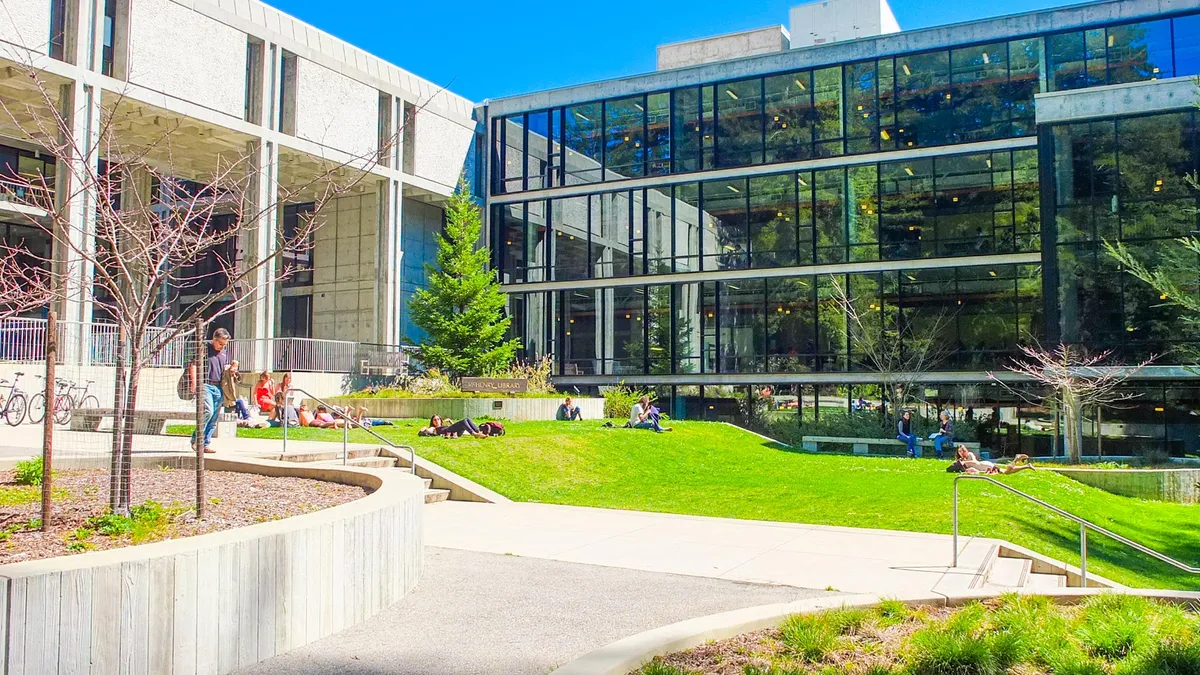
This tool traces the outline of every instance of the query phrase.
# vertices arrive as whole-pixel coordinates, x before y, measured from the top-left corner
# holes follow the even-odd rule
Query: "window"
[[[566,108],[563,132],[564,132],[566,185],[572,185],[601,182],[601,163],[603,159],[604,141],[602,135],[602,123],[603,105],[599,103],[591,103]]]
[[[880,117],[878,107],[878,72],[874,61],[846,65],[844,71],[846,103],[847,107],[846,122],[846,149],[848,153],[862,153],[878,151],[880,144]]]
[[[525,282],[528,249],[526,238],[525,211],[523,204],[512,204],[495,207],[494,216],[497,224],[502,254],[499,267],[501,283]]]
[[[671,94],[673,103],[671,140],[672,144],[673,171],[678,173],[699,170],[701,166],[701,151],[704,122],[701,117],[700,98],[700,87],[674,89]]]
[[[246,51],[246,68],[244,98],[244,110],[243,119],[254,124],[258,124],[263,121],[262,106],[262,72],[264,53],[264,44],[261,40],[248,36]],[[385,98],[381,93],[381,100]]]
[[[1196,40],[1195,36],[1200,35],[1200,14],[1172,19],[1174,52],[1175,60],[1175,76],[1187,76],[1200,75],[1200,40]]]
[[[116,36],[116,6],[117,0],[103,0],[103,8],[104,12],[102,30],[102,53],[101,72],[105,75],[114,77],[114,63]]]
[[[953,91],[952,110],[956,142],[967,142],[1008,137],[1011,133],[1011,127],[1008,122],[1010,115],[1011,92],[1008,87],[1008,45],[1004,43],[993,43],[984,45],[952,50],[950,56]]]
[[[749,256],[747,187],[746,179],[703,182],[703,214],[706,220],[705,227],[705,241],[703,268],[707,270],[740,269],[748,267]]]
[[[950,60],[948,51],[938,51],[900,57],[896,59],[897,132],[901,148],[939,145],[948,143],[952,140],[953,128],[953,95],[950,85]]]
[[[50,26],[49,57],[59,60],[65,60],[66,31],[67,15],[67,0],[50,0]]]
[[[1104,30],[1066,33],[1048,36],[1046,40],[1046,51],[1049,85],[1050,91],[1070,90],[1094,86],[1105,83],[1105,67]]]
[[[524,158],[524,115],[517,115],[502,119],[502,123],[504,148],[503,153],[503,161],[501,166],[502,192],[518,192],[524,190],[524,170],[526,164]]]
[[[1107,32],[1107,59],[1108,83],[1113,84],[1174,77],[1170,19],[1110,27]]]
[[[813,73],[814,107],[813,121],[814,127],[815,155],[821,157],[842,155],[844,151],[842,138],[844,134],[843,123],[842,78],[840,66],[818,70]]]
[[[596,374],[600,372],[597,367],[598,343],[602,336],[600,330],[597,298],[599,291],[591,290],[563,291],[564,297],[562,301],[563,313],[558,322],[562,335],[563,352],[561,360],[564,375],[585,375]]]
[[[553,117],[546,111],[532,112],[527,115],[525,158],[524,174],[526,178],[526,189],[535,190],[550,186],[549,176],[550,160],[550,152],[549,147],[552,134]]]
[[[671,170],[671,114],[670,105],[671,97],[667,91],[646,96],[646,127],[647,131],[645,140],[646,174],[652,176],[669,174]]]
[[[812,72],[802,72],[764,78],[766,135],[766,162],[770,163],[802,160],[811,157],[813,140],[812,131],[813,125]]]
[[[765,285],[762,279],[745,279],[720,283],[719,310],[720,314],[719,325],[720,372],[730,373],[751,372],[762,372],[765,368],[764,356],[765,338]]]
[[[609,310],[608,314],[610,323],[608,331],[611,335],[606,351],[609,355],[606,371],[609,374],[644,374],[646,349],[645,336],[645,287],[636,286],[605,289],[603,293]]]
[[[777,176],[755,177],[749,179],[750,203],[749,230],[751,267],[772,267],[796,265],[797,238],[795,183],[792,174],[782,174]]]
[[[583,279],[589,276],[589,197],[582,196],[555,200],[551,201],[551,222],[554,233],[552,238],[554,267],[554,279],[561,280]]]
[[[313,297],[310,293],[305,295],[286,295],[281,298],[280,337],[312,338],[313,310]]]
[[[642,95],[630,98],[610,100],[605,103],[605,123],[606,133],[605,156],[605,180],[611,180],[644,176],[645,149],[644,145],[645,125],[645,99]]]
[[[625,277],[632,274],[634,257],[631,222],[632,214],[631,194],[626,191],[591,196],[592,229],[591,250],[593,278]]]
[[[286,287],[311,286],[313,282],[313,238],[312,223],[314,203],[288,205],[284,207],[282,232],[284,249],[281,256],[285,275],[282,285]]]
[[[756,78],[733,82],[722,83],[716,86],[717,133],[716,154],[716,166],[721,167],[743,166],[763,163],[763,132],[762,79]]]

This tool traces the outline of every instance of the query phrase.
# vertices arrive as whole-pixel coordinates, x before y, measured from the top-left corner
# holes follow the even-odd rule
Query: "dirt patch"
[[[134,469],[132,504],[142,506],[130,520],[107,518],[109,472],[94,470],[56,472],[54,482],[54,526],[47,532],[38,531],[40,511],[40,487],[15,485],[12,471],[0,471],[0,565],[202,534],[295,516],[346,503],[368,494],[363,488],[309,479],[290,477],[272,477],[232,472],[208,472],[205,486],[207,502],[204,521],[197,521],[194,514],[195,472],[190,470]]]

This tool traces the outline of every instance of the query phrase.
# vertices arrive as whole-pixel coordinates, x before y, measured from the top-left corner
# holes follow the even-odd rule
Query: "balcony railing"
[[[344,341],[288,337],[263,339],[234,339],[229,343],[230,356],[238,361],[242,373],[266,370],[281,372],[360,373],[366,363],[373,373],[401,370],[409,361],[409,348]],[[70,365],[114,365],[118,356],[119,331],[116,324],[58,321],[59,363]],[[0,320],[0,362],[31,363],[45,360],[46,323],[44,319],[11,318]],[[148,364],[152,367],[182,367],[192,354],[191,332],[172,336],[167,329],[151,328],[143,342],[143,348],[158,351]]]

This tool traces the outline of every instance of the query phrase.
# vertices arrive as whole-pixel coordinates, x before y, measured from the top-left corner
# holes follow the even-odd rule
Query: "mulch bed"
[[[172,513],[170,521],[152,540],[187,537],[300,515],[348,502],[366,495],[367,491],[358,487],[295,477],[273,477],[231,472],[207,471],[205,487],[207,502],[204,521],[194,518],[195,472],[191,470],[133,469],[131,503],[136,506],[150,500],[160,503]],[[57,471],[54,478],[54,524],[48,532],[27,529],[30,521],[40,517],[40,486],[24,486],[13,483],[13,471],[0,471],[0,491],[4,497],[0,512],[0,564],[14,563],[84,552],[68,549],[69,544],[77,541],[76,530],[86,526],[88,519],[108,513],[109,473],[103,470]],[[86,539],[86,550],[100,550],[133,545],[131,535],[109,536],[96,533]],[[12,504],[25,498],[27,493],[35,496],[28,503]]]

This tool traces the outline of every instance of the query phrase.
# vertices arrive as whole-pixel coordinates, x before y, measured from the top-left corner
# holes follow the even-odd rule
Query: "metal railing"
[[[1088,521],[990,477],[979,475],[959,475],[954,479],[953,498],[953,566],[958,567],[958,501],[960,480],[981,480],[991,483],[1041,506],[1080,525],[1080,552],[1081,560],[1080,569],[1081,587],[1087,587],[1087,534],[1089,529],[1117,541],[1142,553],[1191,574],[1200,574],[1200,568],[1186,564]]]
[[[396,450],[407,450],[410,455],[410,472],[416,476],[415,455],[415,450],[412,446],[397,444],[358,422],[338,408],[320,399],[303,389],[292,387],[283,392],[284,409],[281,413],[281,424],[283,431],[283,445],[281,455],[281,461],[287,453],[288,427],[288,412],[291,407],[290,402],[290,394],[294,392],[303,394],[309,398],[324,406],[336,417],[344,420],[343,428],[343,465],[348,464],[348,432],[351,425],[362,430]]]
[[[275,372],[312,372],[342,374],[359,373],[370,363],[375,371],[383,361],[401,372],[409,361],[411,348],[382,345],[371,345],[348,341],[287,337],[231,340],[228,348],[232,358],[238,360],[241,372],[269,370]],[[98,322],[76,322],[59,320],[58,324],[59,362],[64,365],[114,365],[118,352],[119,333],[116,324]],[[34,318],[12,318],[0,320],[0,362],[36,362],[45,360],[46,320]],[[149,365],[156,367],[183,367],[192,347],[189,330],[171,337],[172,329],[150,328],[142,346],[159,350]]]

